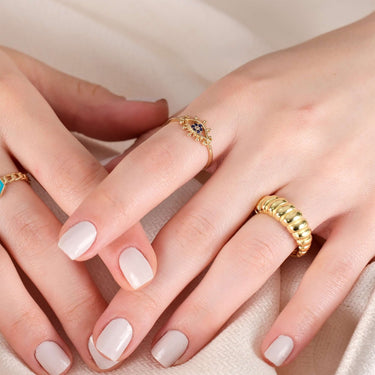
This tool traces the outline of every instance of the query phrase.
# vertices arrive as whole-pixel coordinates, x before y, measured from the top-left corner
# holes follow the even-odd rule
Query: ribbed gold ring
[[[208,134],[212,129],[205,127],[206,121],[204,120],[199,120],[197,116],[183,115],[182,116],[174,117],[169,118],[165,125],[171,122],[178,122],[182,127],[186,131],[187,135],[192,137],[198,142],[199,142],[207,148],[208,154],[208,160],[204,168],[208,168],[212,162],[213,158],[213,153],[211,143],[213,138]]]
[[[261,198],[258,202],[255,209],[255,214],[264,213],[277,219],[283,225],[284,225],[291,234],[297,243],[298,247],[290,255],[294,257],[300,257],[307,253],[312,243],[312,237],[311,230],[308,223],[300,211],[299,211],[290,203],[286,199],[273,195],[268,195]]]
[[[21,172],[14,172],[0,177],[0,197],[4,194],[7,183],[8,184],[12,182],[19,181],[25,181],[30,182],[30,181],[27,175]]]

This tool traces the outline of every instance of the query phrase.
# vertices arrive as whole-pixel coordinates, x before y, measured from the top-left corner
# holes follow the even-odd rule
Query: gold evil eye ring
[[[199,120],[197,116],[183,115],[176,117],[172,117],[167,121],[165,125],[171,122],[178,122],[182,127],[182,129],[186,131],[187,135],[194,138],[194,140],[200,143],[206,147],[208,152],[208,160],[204,168],[205,169],[209,167],[212,162],[213,158],[213,153],[211,143],[213,138],[208,134],[212,129],[205,127],[206,121]]]
[[[16,181],[25,181],[30,183],[30,181],[27,175],[23,173],[19,172],[14,172],[0,177],[0,197],[4,194],[6,187],[6,185]]]
[[[262,197],[258,202],[255,209],[255,214],[264,213],[277,219],[281,224],[285,226],[292,235],[298,245],[298,249],[295,249],[290,256],[296,257],[300,257],[307,253],[312,243],[312,237],[311,230],[308,223],[301,213],[290,203],[286,199],[273,195]]]

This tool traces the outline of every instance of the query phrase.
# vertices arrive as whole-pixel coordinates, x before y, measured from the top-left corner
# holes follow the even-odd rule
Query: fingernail
[[[120,362],[116,361],[112,361],[108,359],[101,355],[94,345],[93,336],[91,335],[88,342],[88,348],[91,355],[98,368],[105,370],[109,369],[113,367]]]
[[[97,232],[95,226],[90,222],[86,221],[82,221],[68,229],[61,237],[58,243],[58,247],[63,251],[73,260],[77,258],[87,251],[92,245],[96,238]]]
[[[124,276],[127,280],[133,289],[137,289],[148,282],[154,277],[153,272],[151,266],[141,252],[134,247],[130,247],[122,252],[119,258],[119,264],[122,272]]]
[[[120,357],[130,342],[132,338],[133,331],[132,327],[126,319],[118,318],[111,321],[104,329],[99,336],[96,343],[96,347],[104,356],[113,361],[117,361]]]
[[[275,365],[279,366],[285,361],[292,351],[294,346],[293,340],[289,336],[281,335],[276,339],[272,343],[265,352],[264,355],[267,359]]]
[[[35,351],[35,356],[37,360],[47,373],[51,375],[59,375],[63,373],[71,364],[70,358],[67,355],[59,345],[52,341],[45,341],[38,345]]]
[[[152,356],[164,367],[169,367],[175,363],[182,355],[185,352],[188,345],[188,339],[185,334],[177,330],[170,330],[163,336],[159,340],[154,346],[151,351]]]
[[[167,103],[167,100],[164,98],[158,100],[154,103]]]

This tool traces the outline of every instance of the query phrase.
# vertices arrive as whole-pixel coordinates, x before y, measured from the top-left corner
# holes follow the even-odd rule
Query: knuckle
[[[30,258],[37,258],[44,255],[49,245],[53,243],[51,225],[42,215],[37,214],[33,207],[26,205],[16,211],[12,217],[12,227],[14,231],[14,236],[17,240],[17,257],[21,256],[27,259]]]
[[[110,212],[112,216],[113,222],[117,222],[123,224],[128,223],[133,219],[130,217],[130,213],[135,211],[132,210],[132,205],[134,205],[134,201],[124,196],[118,197],[113,190],[101,188],[99,188],[95,194],[95,198],[92,200],[96,202],[97,207],[105,207]]]
[[[274,268],[276,256],[274,247],[271,241],[267,241],[261,238],[252,237],[250,238],[241,240],[240,242],[236,244],[235,252],[235,256],[239,267],[249,270],[249,269],[262,275],[268,274]]]
[[[307,336],[312,331],[314,331],[315,326],[319,325],[322,318],[322,309],[320,306],[316,305],[313,306],[305,305],[300,313],[296,322],[296,338],[300,337],[302,338]]]
[[[349,283],[351,286],[351,280],[357,276],[358,272],[356,265],[356,261],[354,261],[352,257],[337,257],[335,262],[329,265],[327,272],[327,282],[325,295],[329,296],[330,294],[333,298],[340,291],[348,287]]]
[[[60,310],[59,315],[64,318],[64,323],[71,326],[79,326],[81,323],[83,318],[89,314],[93,311],[97,311],[97,307],[99,303],[98,297],[93,293],[88,292],[84,294],[85,295],[80,294],[73,299],[70,303],[65,306]]]
[[[213,240],[217,235],[217,228],[212,223],[207,212],[196,212],[188,214],[182,215],[175,224],[175,230],[171,234],[178,243],[180,248],[190,253],[193,249],[197,249],[201,253],[203,248],[207,247],[208,245],[212,245]]]
[[[179,322],[183,327],[186,326],[188,331],[189,327],[196,325],[198,320],[202,325],[202,322],[206,330],[211,331],[215,331],[222,323],[220,320],[219,315],[215,309],[215,304],[210,305],[207,300],[195,300],[194,302],[190,302],[186,312],[184,313]]]
[[[155,297],[143,290],[137,290],[133,292],[139,302],[140,307],[142,307],[142,311],[147,311],[147,314],[145,314],[152,324],[153,324],[155,317],[159,315],[162,308],[161,304],[157,301],[156,297]]]
[[[132,161],[135,165],[146,173],[153,175],[158,171],[158,183],[163,186],[166,184],[170,183],[171,174],[176,172],[175,165],[176,167],[176,154],[172,145],[169,139],[160,138],[150,147],[147,141],[139,146],[140,153],[136,153],[136,157]],[[145,154],[141,148],[146,147],[146,152]],[[128,157],[132,158],[132,153],[130,153]],[[147,158],[143,156],[147,154]]]
[[[90,193],[106,175],[104,168],[94,159],[77,156],[73,154],[64,156],[60,155],[59,154],[55,161],[54,170],[59,170],[59,175],[64,177],[55,180],[56,187],[56,191],[59,191],[64,197],[64,201],[71,202],[75,208],[78,199],[80,201]]]
[[[18,312],[13,312],[13,319],[10,323],[8,327],[9,331],[16,337],[20,335],[22,336],[26,330],[33,332],[40,332],[42,327],[44,326],[45,322],[42,315],[40,314],[38,310],[34,309],[30,309],[28,310],[22,310]]]
[[[104,93],[109,91],[103,87],[103,86],[99,84],[93,83],[83,80],[78,79],[76,82],[76,90],[79,95],[85,95],[96,96],[99,94]]]

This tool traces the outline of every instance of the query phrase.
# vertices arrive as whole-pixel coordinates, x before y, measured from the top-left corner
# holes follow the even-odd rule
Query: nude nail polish
[[[118,361],[112,361],[101,355],[94,345],[93,336],[91,335],[88,342],[88,348],[91,355],[91,356],[96,364],[101,370],[105,370],[109,369],[113,367],[119,363]]]
[[[113,361],[117,361],[125,350],[132,338],[133,331],[132,327],[129,322],[125,319],[121,318],[116,318],[109,322],[103,330],[99,336],[96,342],[96,347],[99,352],[109,359]]]
[[[284,335],[280,335],[277,339],[275,339],[265,352],[264,355],[266,358],[276,366],[280,366],[287,358],[293,350],[294,344],[292,338]]]
[[[67,230],[61,237],[58,243],[58,247],[65,253],[73,260],[77,258],[86,252],[91,246],[96,239],[97,233],[95,226],[91,222],[87,221],[83,221],[76,224]]]
[[[143,285],[149,282],[154,276],[153,271],[150,265],[147,260],[144,256],[139,250],[134,247],[129,247],[122,252],[119,258],[119,265],[122,272],[124,276],[127,280],[133,289],[137,289]]]
[[[49,375],[59,375],[65,372],[67,368],[71,365],[70,359],[60,346],[56,343],[52,341],[45,341],[39,344],[35,351],[35,357],[39,363]]]
[[[183,354],[186,350],[188,346],[188,339],[185,334],[177,330],[170,330],[165,333],[153,347],[151,351],[152,356],[164,367],[169,367],[175,363]]]

